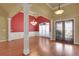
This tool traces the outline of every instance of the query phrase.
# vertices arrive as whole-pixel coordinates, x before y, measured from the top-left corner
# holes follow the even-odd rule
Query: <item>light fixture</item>
[[[37,23],[35,20],[34,18],[34,20],[30,22],[34,27]]]
[[[57,15],[59,15],[64,13],[64,10],[60,8],[60,3],[57,11],[55,11],[56,16]]]

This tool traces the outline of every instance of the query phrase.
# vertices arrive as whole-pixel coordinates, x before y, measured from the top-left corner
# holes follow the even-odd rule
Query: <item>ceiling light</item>
[[[60,4],[59,3],[59,7],[57,11],[54,12],[56,13],[54,14],[59,15],[64,13],[64,10],[60,8]]]
[[[64,10],[60,9],[62,10],[59,10],[55,11],[55,14],[60,15],[58,14],[63,14],[64,12]]]
[[[34,20],[30,22],[34,27],[37,23],[35,20],[34,18]]]

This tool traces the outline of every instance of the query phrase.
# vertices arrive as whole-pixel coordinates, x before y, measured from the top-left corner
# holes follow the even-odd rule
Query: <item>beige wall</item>
[[[7,18],[8,20],[7,16],[8,18],[8,14],[0,5],[0,42],[5,41],[9,40],[8,39],[8,23]]]
[[[6,17],[0,16],[0,42],[5,41],[9,40],[8,39],[8,22]]]
[[[53,19],[54,21],[59,20],[60,16],[61,17],[61,21],[62,20],[70,18],[75,18],[75,44],[79,43],[79,4],[73,4],[66,6],[61,9],[64,9],[64,13],[63,14],[59,16],[60,15],[55,15],[53,11]],[[54,34],[54,32],[52,33]],[[55,10],[54,9],[54,11],[55,11]],[[53,30],[54,30],[54,29],[53,28]],[[56,35],[54,35],[54,36],[55,36]]]
[[[12,17],[16,14],[23,9],[22,5],[18,4],[0,4],[0,42],[5,41],[9,40],[8,39],[8,18],[11,17]]]

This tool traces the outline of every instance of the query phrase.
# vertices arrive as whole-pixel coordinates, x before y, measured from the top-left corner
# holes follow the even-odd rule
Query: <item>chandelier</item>
[[[34,27],[37,23],[35,19],[34,20],[30,22]]]
[[[55,11],[56,16],[57,15],[59,15],[64,13],[64,10],[60,8],[60,3],[57,11]]]

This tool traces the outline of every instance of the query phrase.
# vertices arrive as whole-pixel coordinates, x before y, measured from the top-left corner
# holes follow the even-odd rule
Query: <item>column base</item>
[[[30,53],[29,49],[25,50],[24,50],[23,54],[24,56],[28,56]]]

